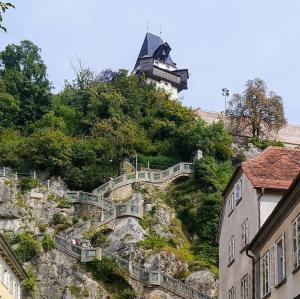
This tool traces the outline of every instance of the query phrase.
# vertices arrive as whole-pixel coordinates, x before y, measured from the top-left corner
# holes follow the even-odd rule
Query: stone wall
[[[296,125],[288,124],[286,126],[279,130],[278,134],[273,135],[275,136],[270,136],[271,140],[272,139],[278,140],[282,142],[287,146],[295,147],[296,146],[300,146],[300,126]],[[203,110],[199,108],[195,110],[196,114],[208,123],[210,124],[214,122],[219,120],[224,119],[224,114],[221,112],[212,112]],[[251,137],[249,136],[244,136],[247,137]]]

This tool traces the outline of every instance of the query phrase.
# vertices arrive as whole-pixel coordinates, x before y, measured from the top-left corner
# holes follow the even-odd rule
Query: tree
[[[7,46],[4,51],[0,52],[0,76],[6,87],[7,92],[19,102],[20,108],[20,112],[16,118],[15,122],[18,127],[24,130],[26,126],[40,119],[46,113],[50,110],[52,102],[51,85],[47,77],[47,68],[40,56],[40,49],[30,41],[26,40],[19,45],[12,44]]]
[[[5,27],[2,26],[2,21],[3,19],[2,14],[5,13],[6,10],[10,8],[14,8],[14,5],[12,3],[8,2],[0,2],[0,29],[1,29],[6,32],[7,31]]]
[[[257,78],[257,79],[246,81],[245,90],[242,94],[234,94],[230,102],[227,112],[230,117],[230,126],[234,133],[234,134],[245,133],[249,133],[254,137],[268,136],[272,133],[276,133],[282,127],[287,123],[285,118],[282,98],[273,91],[268,92],[267,86],[263,80]]]

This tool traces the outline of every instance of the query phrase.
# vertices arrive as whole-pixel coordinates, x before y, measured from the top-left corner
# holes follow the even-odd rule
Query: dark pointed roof
[[[154,53],[160,46],[164,44],[163,40],[160,37],[150,33],[147,33],[146,35],[141,49],[137,60],[135,65],[135,69],[139,64],[139,59],[142,57],[152,57]],[[176,65],[172,60],[169,54],[167,58],[165,61],[165,63],[175,67]]]

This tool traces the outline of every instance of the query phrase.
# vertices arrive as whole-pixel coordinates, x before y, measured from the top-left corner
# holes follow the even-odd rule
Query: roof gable
[[[300,150],[296,149],[274,147],[270,147],[265,150],[258,156],[255,158],[242,163],[241,167],[246,176],[247,176],[255,188],[278,189],[283,190],[287,190],[290,186],[298,174],[300,170]]]
[[[139,59],[142,57],[153,57],[154,52],[162,45],[164,44],[163,40],[158,36],[155,35],[151,33],[147,33],[146,35],[139,54],[135,65],[135,69],[139,64]],[[169,54],[164,62],[170,65],[175,67],[176,65],[172,60],[170,54]]]

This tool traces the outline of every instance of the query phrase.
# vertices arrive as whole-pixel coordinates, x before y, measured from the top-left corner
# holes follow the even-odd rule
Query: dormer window
[[[237,183],[236,182],[234,189],[235,199],[236,205],[242,198],[242,182],[241,180]]]
[[[232,212],[234,208],[234,192],[233,192],[229,195],[228,202],[228,214],[229,216]]]

